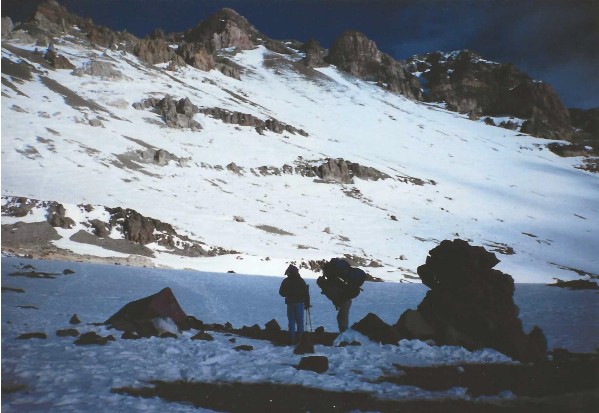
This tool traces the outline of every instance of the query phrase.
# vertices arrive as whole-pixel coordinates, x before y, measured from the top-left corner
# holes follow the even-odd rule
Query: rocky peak
[[[471,49],[448,53],[435,52],[412,57],[405,62],[407,69],[420,79],[424,94],[424,99],[433,102],[445,102],[450,110],[471,114],[476,117],[485,115],[490,116],[512,116],[526,120],[522,127],[523,132],[546,138],[568,138],[571,134],[570,118],[568,112],[551,86],[534,80],[511,64],[501,64],[487,60]]]
[[[281,42],[272,40],[267,36],[260,32],[243,17],[233,10],[228,8],[223,8],[201,22],[195,27],[187,31],[184,36],[185,42],[194,44],[202,47],[213,53],[220,49],[234,47],[241,50],[247,50],[261,44],[273,51],[280,53],[290,53],[289,49]]]
[[[244,50],[251,49],[257,45],[260,37],[259,33],[247,20],[232,9],[225,8],[218,11],[202,22],[199,25],[185,33],[185,41],[189,43],[198,43],[211,52],[224,48],[235,47]]]
[[[369,39],[362,33],[355,31],[346,31],[339,37],[334,42],[325,61],[353,75],[367,80],[376,82],[394,92],[400,93],[410,98],[421,100],[420,86],[417,80],[398,62],[388,55],[380,51],[375,42]]]
[[[123,43],[129,45],[133,44],[137,41],[136,37],[126,32],[116,32],[104,26],[95,25],[91,19],[81,17],[71,13],[64,7],[54,0],[46,0],[39,4],[28,23],[23,25],[23,28],[40,39],[47,35],[51,37],[58,36],[63,33],[68,33],[79,36],[82,32],[89,41],[105,47],[114,46]],[[81,32],[71,30],[73,26],[77,26]]]

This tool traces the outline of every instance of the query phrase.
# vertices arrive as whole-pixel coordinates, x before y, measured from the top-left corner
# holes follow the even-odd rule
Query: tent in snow
[[[142,336],[153,335],[157,334],[153,321],[158,318],[163,319],[169,318],[182,330],[189,329],[189,324],[188,317],[179,304],[171,289],[168,286],[157,293],[147,297],[128,303],[112,316],[104,323],[116,329],[128,331],[135,331]]]

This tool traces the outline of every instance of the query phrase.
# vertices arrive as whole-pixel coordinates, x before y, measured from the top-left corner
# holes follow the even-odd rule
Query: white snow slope
[[[73,75],[71,70],[49,71],[29,60],[39,70],[30,81],[19,82],[4,73],[2,88],[2,196],[22,196],[63,203],[77,219],[79,203],[131,209],[173,225],[179,233],[241,254],[207,258],[181,258],[155,248],[154,264],[168,267],[270,275],[281,274],[289,261],[316,260],[351,254],[381,263],[367,272],[390,281],[408,280],[425,260],[427,253],[443,239],[461,238],[490,249],[512,247],[514,255],[501,255],[497,268],[512,275],[519,282],[549,282],[554,276],[563,279],[580,278],[573,268],[589,275],[599,273],[599,176],[575,168],[579,158],[559,158],[545,147],[549,141],[475,122],[432,105],[414,102],[338,71],[335,67],[298,71],[293,65],[300,57],[278,55],[262,47],[237,53],[230,58],[243,68],[240,82],[216,71],[204,72],[188,67],[171,72],[141,64],[132,54],[95,48],[68,37],[56,41],[56,50],[79,68],[93,59],[110,63],[126,77],[115,80]],[[251,114],[265,120],[271,117],[306,131],[310,135],[258,133],[253,128],[227,124],[199,113],[194,117],[204,128],[200,131],[167,128],[156,113],[132,108],[132,104],[149,97],[161,97],[189,98],[198,107],[217,107]],[[326,184],[297,174],[265,175],[249,172],[261,166],[295,165],[299,159],[321,165],[327,157],[344,159],[380,170],[393,178],[376,181],[355,180],[353,184]],[[188,165],[120,164],[117,156],[149,147],[162,148],[181,158],[190,158]],[[78,106],[42,81],[49,78],[106,109]],[[67,233],[58,245],[76,252],[102,256],[117,254],[69,241]],[[2,57],[17,62],[27,58],[9,51],[5,44],[32,51],[36,46],[11,40],[3,43]],[[246,171],[242,176],[223,168],[232,161]],[[405,177],[420,178],[425,185],[412,184]],[[88,120],[101,119],[102,127],[92,127]],[[3,224],[17,221],[3,216]],[[265,231],[266,225],[283,231]]]

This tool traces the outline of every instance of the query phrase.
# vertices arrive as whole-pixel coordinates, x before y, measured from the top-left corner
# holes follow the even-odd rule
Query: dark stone
[[[24,333],[17,337],[17,339],[19,339],[23,340],[36,338],[39,339],[47,339],[47,335],[45,333],[39,332],[36,332],[32,333]]]
[[[97,219],[94,219],[90,221],[89,222],[93,229],[94,234],[99,237],[102,238],[108,238],[110,233],[110,232],[107,228],[107,224],[104,222]]]
[[[203,332],[198,332],[197,334],[191,337],[191,340],[195,340],[212,341],[214,340],[213,336],[207,333]]]
[[[47,220],[50,225],[54,227],[58,227],[66,229],[71,229],[76,223],[70,218],[65,216],[66,212],[65,207],[61,204],[56,202],[52,202],[48,208]]]
[[[298,355],[307,354],[312,354],[315,352],[312,338],[312,334],[308,332],[304,332],[300,338],[298,345],[294,348],[294,354]]]
[[[143,337],[158,335],[158,332],[151,321],[155,318],[169,318],[174,321],[178,328],[182,330],[189,330],[188,317],[181,308],[171,289],[167,287],[155,294],[129,303],[124,306],[116,313],[109,318],[105,323],[113,328],[131,330],[131,324],[133,324],[138,334]]]
[[[193,316],[188,316],[187,319],[187,323],[189,327],[189,328],[202,331],[204,330],[204,322],[198,319]]]
[[[301,46],[300,51],[304,52],[305,56],[302,61],[306,66],[314,68],[323,67],[328,64],[324,61],[324,56],[325,52],[318,41],[315,39],[310,39],[305,43]]]
[[[69,269],[65,269],[64,271],[63,269],[63,275],[70,275],[75,273],[75,271]]]
[[[78,339],[74,341],[74,344],[79,345],[105,345],[109,341],[115,341],[114,337],[111,335],[103,337],[94,332],[89,332],[81,335]]]
[[[425,265],[418,267],[418,274],[424,284],[431,288],[417,308],[418,312],[435,332],[434,337],[435,342],[440,345],[459,345],[471,350],[483,348],[493,348],[517,360],[534,362],[546,359],[546,353],[543,349],[543,334],[539,329],[529,336],[524,333],[521,322],[518,317],[518,309],[513,300],[514,282],[511,276],[491,268],[499,262],[494,254],[487,252],[484,248],[471,246],[465,241],[457,239],[453,241],[446,240],[430,251]]]
[[[136,340],[141,338],[141,337],[134,333],[130,331],[126,331],[121,335],[121,339],[130,340]]]
[[[236,338],[230,338],[228,341],[231,343],[236,343]]]
[[[78,337],[80,333],[79,332],[78,330],[74,329],[70,328],[72,329],[61,329],[56,331],[56,335],[60,337]]]
[[[72,314],[74,315],[70,318],[69,323],[73,325],[80,324],[81,322],[78,317],[77,314]]]
[[[436,332],[427,322],[417,310],[408,309],[402,314],[397,322],[394,326],[398,332],[401,338],[410,339],[418,339],[423,341],[435,338]]]
[[[298,368],[300,370],[306,370],[313,371],[317,373],[323,373],[327,371],[329,367],[329,362],[327,356],[307,356],[301,358]]]
[[[249,345],[240,345],[235,347],[234,346],[234,350],[239,351],[253,351],[253,346]]]
[[[373,341],[383,344],[392,344],[397,345],[399,340],[399,335],[396,329],[383,321],[374,313],[368,313],[363,319],[358,322],[353,324],[351,328],[363,334]]]
[[[261,329],[259,325],[256,324],[250,327],[244,325],[241,329],[241,334],[248,337],[254,337],[259,336],[262,330]]]
[[[163,333],[158,337],[163,338],[177,338],[179,337],[175,334],[170,332],[167,332]]]
[[[271,320],[265,324],[265,331],[270,332],[276,332],[281,331],[281,328],[277,321],[274,319]]]

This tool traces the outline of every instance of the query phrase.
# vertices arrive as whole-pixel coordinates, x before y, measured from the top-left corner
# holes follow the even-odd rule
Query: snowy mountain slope
[[[414,102],[338,71],[333,66],[316,70],[298,67],[299,55],[280,55],[261,47],[241,52],[222,51],[243,70],[240,80],[187,67],[170,72],[157,65],[149,68],[127,52],[94,47],[70,35],[55,41],[55,49],[79,69],[92,60],[110,63],[123,77],[75,76],[71,70],[48,70],[33,53],[36,45],[15,39],[2,43],[2,195],[59,201],[76,217],[79,204],[128,208],[173,225],[178,233],[212,246],[240,253],[208,258],[177,257],[153,245],[155,266],[278,275],[289,261],[309,261],[349,254],[379,263],[367,271],[386,280],[409,280],[438,241],[459,237],[503,254],[498,268],[521,282],[548,282],[553,277],[571,279],[580,276],[572,268],[587,276],[599,274],[599,177],[574,168],[577,158],[560,158],[546,149],[547,141],[473,121],[433,105]],[[151,96],[160,99],[168,94],[177,99],[188,98],[199,108],[218,108],[249,114],[264,120],[272,118],[306,131],[308,136],[267,131],[261,136],[253,127],[225,123],[199,112],[193,118],[203,126],[201,131],[168,128],[158,114],[131,106]],[[257,169],[323,165],[327,158],[340,158],[385,172],[391,179],[370,181],[354,178],[353,184],[324,183],[296,172],[265,175]],[[134,155],[149,148],[162,149],[185,161],[163,165],[141,162]],[[71,251],[99,255],[118,255],[65,239],[54,242]],[[32,65],[31,77],[14,72],[12,62],[20,69]],[[21,219],[3,216],[2,224],[11,224]],[[226,168],[232,162],[243,170],[239,174]]]

